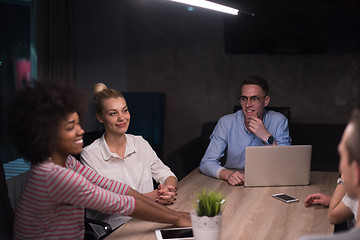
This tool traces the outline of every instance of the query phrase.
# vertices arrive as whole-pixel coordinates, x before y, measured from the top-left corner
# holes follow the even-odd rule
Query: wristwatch
[[[271,134],[267,139],[265,143],[269,145],[273,144],[274,140],[273,136]]]

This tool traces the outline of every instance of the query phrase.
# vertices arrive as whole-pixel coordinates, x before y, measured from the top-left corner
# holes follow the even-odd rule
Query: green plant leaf
[[[195,209],[197,213],[198,216],[205,216],[212,217],[217,215],[221,212],[222,206],[225,202],[223,197],[221,193],[219,192],[211,191],[205,188],[204,188],[200,194],[198,195],[198,199],[195,205]]]

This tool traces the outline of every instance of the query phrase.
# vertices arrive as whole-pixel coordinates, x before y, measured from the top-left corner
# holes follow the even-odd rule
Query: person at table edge
[[[348,196],[353,199],[357,199],[358,203],[360,200],[360,153],[359,149],[360,141],[360,111],[359,107],[355,107],[353,111],[350,120],[345,129],[343,133],[342,137],[338,146],[338,150],[340,159],[339,166],[339,170],[341,173],[341,180],[345,191]],[[299,239],[301,240],[355,240],[360,239],[360,221],[358,217],[357,218],[354,227],[350,230],[328,235],[319,235],[305,236]],[[360,208],[357,207],[356,212],[357,212],[356,216],[360,216],[359,215]]]
[[[240,185],[244,183],[244,175],[238,171],[230,170],[231,169],[244,169],[245,165],[245,147],[250,146],[281,145],[291,145],[291,139],[289,135],[288,119],[280,113],[264,109],[269,104],[270,100],[268,82],[262,77],[253,75],[246,78],[241,85],[241,95],[238,99],[242,109],[235,113],[226,115],[220,118],[210,137],[210,142],[200,164],[200,170],[203,174],[227,181],[231,185]],[[226,161],[223,167],[219,161],[225,154],[226,150]]]

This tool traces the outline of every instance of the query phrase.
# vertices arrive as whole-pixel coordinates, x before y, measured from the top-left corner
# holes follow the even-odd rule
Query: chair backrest
[[[20,199],[22,193],[30,175],[30,172],[28,171],[22,173],[7,180],[6,181],[8,189],[8,196],[13,210],[15,210],[17,204]]]
[[[140,135],[147,140],[157,154],[160,159],[162,158],[163,150],[164,129],[165,119],[165,110],[166,96],[164,93],[152,92],[124,92],[123,94],[125,98],[130,112],[131,118],[130,125],[127,133],[136,135]]]

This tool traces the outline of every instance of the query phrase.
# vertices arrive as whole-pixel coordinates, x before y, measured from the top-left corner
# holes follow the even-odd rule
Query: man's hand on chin
[[[266,141],[267,137],[270,135],[271,135],[265,127],[263,122],[260,118],[256,117],[250,117],[248,118],[248,122],[249,132],[250,130],[253,134],[261,139],[263,140],[261,141]]]

